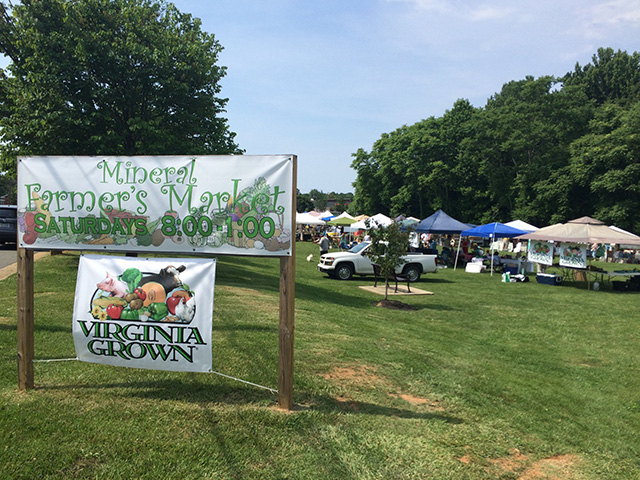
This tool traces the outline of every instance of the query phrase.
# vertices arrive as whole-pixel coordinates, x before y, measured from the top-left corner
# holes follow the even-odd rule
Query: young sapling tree
[[[372,228],[369,224],[367,231],[371,239],[371,245],[367,251],[367,254],[373,263],[379,265],[380,269],[380,275],[385,279],[385,293],[384,300],[388,300],[389,276],[393,274],[396,268],[406,263],[403,257],[407,253],[409,234],[409,230],[401,231],[401,225],[395,222],[386,227],[381,226],[377,228]]]

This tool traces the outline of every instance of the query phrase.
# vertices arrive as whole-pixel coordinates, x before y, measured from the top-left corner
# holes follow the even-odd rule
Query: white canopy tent
[[[347,231],[354,232],[362,229],[373,228],[377,228],[381,226],[385,227],[393,223],[392,219],[383,214],[379,213],[365,220],[362,220],[352,224],[344,230]]]
[[[326,223],[319,218],[309,213],[305,212],[306,213],[296,213],[296,224],[301,225],[323,225]]]
[[[324,218],[329,217],[333,217],[333,215],[330,211],[326,210],[324,212],[320,212],[316,211],[309,212],[309,214],[316,217],[321,219]]]
[[[640,250],[640,241],[634,243],[620,244],[619,245],[620,248],[623,249]],[[620,228],[610,224],[609,228],[622,233],[630,235],[635,235],[632,233]]]
[[[349,214],[345,211],[346,212],[343,212],[339,215],[333,218],[333,220],[335,220],[343,218],[354,219],[354,217]]]
[[[505,223],[505,225],[521,230],[528,232],[533,232],[539,229],[535,226],[521,220],[515,220],[510,222]]]

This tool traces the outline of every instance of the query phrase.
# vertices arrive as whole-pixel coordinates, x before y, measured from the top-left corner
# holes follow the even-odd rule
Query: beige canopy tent
[[[627,244],[640,243],[640,237],[628,232],[618,230],[611,228],[598,220],[586,216],[563,223],[560,223],[539,229],[539,230],[517,237],[518,239],[533,240],[590,244],[594,243],[611,244]],[[588,289],[591,284],[587,281]]]
[[[530,240],[537,240],[561,242],[586,243],[623,244],[631,244],[640,243],[640,237],[631,233],[616,230],[606,225],[601,221],[587,216],[572,220],[565,223],[560,223],[545,227],[530,233],[516,237],[517,239]]]

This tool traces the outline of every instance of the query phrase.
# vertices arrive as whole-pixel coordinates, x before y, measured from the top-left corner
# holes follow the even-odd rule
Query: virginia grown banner
[[[20,157],[18,164],[18,205],[19,243],[21,248],[84,250],[203,253],[273,256],[291,256],[293,156],[288,155],[249,156],[189,156],[93,157]]]
[[[528,261],[549,265],[553,265],[554,246],[553,244],[545,241],[530,241],[529,245],[528,254]]]
[[[587,245],[574,244],[568,243],[561,243],[559,247],[559,265],[569,267],[584,269],[587,267],[587,258],[586,251],[588,247]]]
[[[74,302],[73,335],[78,359],[82,361],[118,366],[175,371],[209,372],[212,368],[212,318],[216,259],[134,258],[113,256],[81,255]]]

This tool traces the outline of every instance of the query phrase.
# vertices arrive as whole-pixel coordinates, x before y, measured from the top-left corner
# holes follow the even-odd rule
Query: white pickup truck
[[[365,254],[371,242],[363,242],[346,251],[338,252],[332,252],[322,255],[317,266],[318,270],[329,275],[330,277],[342,280],[349,280],[355,275],[373,275],[374,271],[371,260]],[[412,253],[403,256],[405,263],[396,269],[396,273],[408,275],[411,282],[418,281],[422,273],[433,273],[437,272],[436,260],[436,255],[432,254]]]

